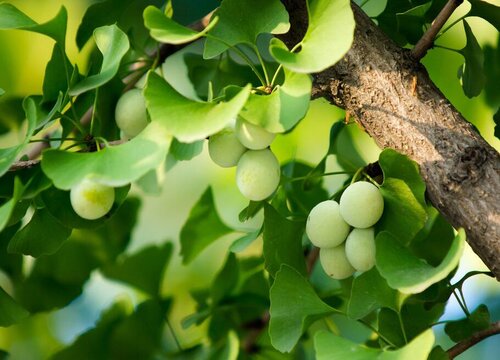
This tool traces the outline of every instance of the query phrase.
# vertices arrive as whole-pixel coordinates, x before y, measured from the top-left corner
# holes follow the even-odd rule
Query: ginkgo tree
[[[464,281],[475,274],[500,278],[499,199],[500,190],[499,155],[454,108],[432,82],[420,62],[430,47],[439,46],[464,56],[457,78],[468,98],[483,94],[495,111],[499,105],[499,48],[481,47],[467,18],[478,17],[500,29],[500,8],[487,1],[469,0],[471,10],[451,24],[447,21],[463,0],[387,0],[384,10],[372,21],[361,8],[378,0],[264,0],[181,1],[133,0],[125,4],[116,0],[102,0],[89,6],[78,28],[76,43],[79,49],[90,43],[89,66],[84,72],[67,56],[68,13],[64,7],[44,24],[8,2],[0,2],[0,29],[15,29],[43,34],[55,42],[46,67],[42,93],[25,97],[17,106],[25,125],[24,138],[15,146],[0,148],[0,269],[10,285],[0,287],[0,326],[8,327],[41,313],[64,308],[79,296],[94,270],[145,294],[144,301],[134,307],[121,299],[104,311],[95,326],[49,356],[53,359],[134,359],[159,358],[178,359],[312,358],[325,359],[443,359],[455,357],[480,340],[500,332],[500,323],[491,318],[486,304],[469,310],[461,290]],[[212,283],[192,293],[198,309],[183,320],[183,328],[204,324],[206,337],[191,345],[165,343],[164,334],[177,338],[168,321],[173,299],[162,294],[161,283],[173,251],[180,252],[184,265],[203,255],[206,248],[224,235],[242,232],[225,224],[217,213],[211,187],[197,200],[180,232],[179,250],[170,241],[125,254],[140,208],[140,199],[128,193],[133,185],[155,194],[165,171],[200,154],[206,142],[212,160],[221,167],[236,167],[235,183],[249,204],[238,211],[241,223],[260,215],[264,218],[258,229],[239,236],[222,257],[225,261]],[[313,100],[319,96],[346,110],[345,117],[333,123],[330,132],[315,135],[329,140],[329,148],[318,164],[294,160],[281,164],[273,151],[273,140],[297,131]],[[453,295],[464,310],[464,318],[448,322],[444,330],[456,345],[446,350],[437,342],[432,330]],[[353,125],[363,128],[383,150],[376,163],[368,164],[357,153],[348,131]],[[466,239],[492,272],[472,272],[452,282]],[[167,73],[177,71],[161,63],[191,44],[198,50],[181,56],[193,94],[185,94]],[[334,315],[365,328],[368,336],[357,343],[338,332]],[[462,26],[467,43],[461,50],[434,42],[450,28]],[[343,175],[348,179],[333,191],[325,186],[324,177]],[[262,239],[261,253],[250,255],[244,250]],[[327,157],[334,156],[341,168],[328,172]]]

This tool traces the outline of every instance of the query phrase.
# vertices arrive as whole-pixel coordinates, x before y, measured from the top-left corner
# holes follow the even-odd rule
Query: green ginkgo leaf
[[[298,123],[305,115],[309,107],[312,82],[309,75],[297,73],[285,69],[285,82],[281,85],[276,87],[274,91],[268,95],[251,94],[245,105],[239,115],[248,122],[261,126],[271,132],[278,133],[284,132],[290,129]]]
[[[146,103],[152,122],[160,125],[171,135],[176,137],[179,141],[189,143],[203,139],[221,130],[230,122],[234,120],[248,98],[249,92],[249,87],[243,88],[229,100],[225,102],[216,103],[202,102],[196,101],[186,98],[175,90],[172,86],[161,77],[153,72],[149,73],[145,93]]]
[[[171,44],[182,44],[191,42],[203,36],[211,29],[217,24],[217,18],[214,19],[203,31],[199,32],[193,30],[187,27],[181,25],[165,15],[161,10],[153,6],[150,6],[145,9],[143,14],[145,26],[150,30],[151,37],[160,42]]]
[[[290,26],[287,12],[282,3],[278,0],[224,0],[219,8],[213,15],[211,22],[218,18],[218,22],[209,33],[209,36],[205,44],[204,55],[205,58],[211,58],[220,54],[235,45],[243,43],[253,46],[256,42],[258,35],[263,33],[280,34],[288,32]]]
[[[26,117],[28,123],[26,133],[23,142],[19,145],[7,148],[0,149],[0,176],[6,173],[12,164],[17,158],[20,153],[25,147],[28,144],[29,140],[34,133],[36,129],[38,123],[45,121],[43,120],[38,120],[37,113],[37,107],[35,102],[33,98],[28,97],[23,100],[23,107]]]
[[[99,74],[89,76],[74,86],[70,90],[70,95],[75,96],[90,90],[100,87],[109,81],[117,74],[121,60],[130,48],[129,40],[126,34],[115,25],[98,27],[94,32],[94,38],[97,46],[103,57],[101,68]]]
[[[12,213],[18,201],[20,200],[25,188],[19,179],[15,178],[14,182],[14,186],[12,198],[7,201],[0,206],[0,232],[6,227],[8,223]]]
[[[0,287],[0,327],[6,327],[16,323],[25,318],[29,316],[29,313],[20,305],[16,302]]]
[[[68,190],[85,178],[90,178],[97,182],[110,186],[117,187],[125,185],[138,179],[151,170],[156,168],[164,161],[171,139],[165,132],[163,128],[156,123],[152,123],[140,134],[129,142],[119,145],[105,148],[96,152],[82,153],[51,149],[44,151],[42,161],[42,168],[44,172],[53,182],[56,187],[63,190]]]
[[[500,7],[495,5],[490,2],[479,0],[469,0],[471,7],[470,12],[466,15],[471,16],[477,16],[482,18],[487,21],[491,24],[500,32]]]
[[[384,231],[378,234],[376,238],[376,261],[377,267],[380,273],[387,281],[390,287],[406,294],[414,294],[419,293],[448,276],[457,266],[463,252],[465,241],[465,230],[459,229],[457,235],[453,241],[446,256],[438,266],[434,267],[423,260],[414,255],[408,248],[403,246],[391,233]]]
[[[33,20],[14,6],[7,3],[0,3],[0,29],[16,29],[29,31],[43,34],[50,37],[60,44],[61,48],[64,49],[67,23],[67,10],[62,6],[58,13],[54,18],[43,24],[39,24]]]
[[[427,360],[428,356],[432,349],[435,339],[433,332],[429,329],[421,334],[410,342],[405,346],[397,350],[390,351],[368,347],[354,343],[349,340],[325,331],[321,331],[316,334],[314,338],[314,344],[317,360],[347,359],[368,360],[404,360],[408,359],[417,360]]]
[[[333,65],[345,55],[352,45],[354,34],[355,23],[351,7],[350,0],[308,0],[309,23],[307,31],[303,39],[296,47],[301,47],[299,52],[290,51],[282,41],[275,38],[270,42],[270,51],[273,57],[285,67],[296,72],[305,73],[312,73],[321,71]]]
[[[284,264],[277,273],[273,284],[270,290],[270,312],[269,335],[273,346],[281,352],[290,352],[295,346],[304,331],[315,321],[331,314],[337,311],[325,303],[319,297],[310,283],[297,271],[288,265]]]

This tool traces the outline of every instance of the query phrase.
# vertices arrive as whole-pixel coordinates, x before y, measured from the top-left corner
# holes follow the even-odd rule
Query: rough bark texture
[[[418,163],[427,187],[428,197],[453,226],[465,228],[469,244],[496,276],[500,280],[500,156],[472,127],[452,105],[433,83],[424,68],[411,59],[407,50],[400,48],[379,29],[354,3],[353,9],[357,23],[354,44],[344,58],[334,66],[314,76],[313,97],[323,97],[349,111],[374,139],[381,148],[389,147],[407,155]],[[282,0],[291,15],[293,32],[288,34],[284,40],[289,44],[294,44],[301,40],[307,21],[307,13],[302,0]]]

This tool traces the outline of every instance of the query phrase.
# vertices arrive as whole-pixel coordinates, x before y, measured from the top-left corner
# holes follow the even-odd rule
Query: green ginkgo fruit
[[[145,100],[140,89],[131,89],[123,94],[117,102],[115,110],[115,120],[118,127],[126,137],[131,138],[137,135],[148,125],[148,121]]]
[[[237,166],[236,179],[237,187],[244,196],[250,200],[257,201],[263,200],[270,196],[276,189],[279,184],[280,178],[280,166],[279,162],[273,153],[268,149],[262,150],[250,150],[244,153],[239,161]]]
[[[240,142],[235,135],[234,130],[227,128],[209,137],[208,146],[209,155],[216,164],[224,168],[236,166],[240,158],[247,149]]]
[[[349,277],[353,275],[356,270],[350,263],[347,258],[345,250],[345,246],[346,245],[342,244],[338,246],[331,248],[320,248],[319,255],[321,265],[326,274],[331,277],[338,280],[344,279]]]
[[[321,248],[326,247],[335,247],[344,242],[349,232],[350,228],[349,224],[344,221],[340,214],[339,205],[336,201],[331,200],[327,200],[318,204],[310,211],[306,225],[306,232],[309,238],[314,245]]]
[[[364,272],[370,270],[375,264],[375,254],[376,246],[375,248],[374,227],[364,229],[360,229],[356,228],[351,231],[347,238],[345,245],[345,250],[347,258],[350,263],[356,270]]]
[[[368,182],[360,181],[349,185],[343,193],[340,199],[340,213],[346,222],[352,226],[358,228],[367,228],[373,226],[382,216],[384,208],[384,201],[381,193],[376,186]]]
[[[71,204],[75,212],[81,217],[88,220],[92,220],[97,219],[107,214],[113,206],[115,195],[114,188],[86,179],[85,179],[70,190],[70,198]]]
[[[243,145],[249,149],[256,150],[264,149],[268,147],[272,142],[275,138],[276,134],[269,132],[263,128],[259,126],[250,123],[238,117],[235,128],[235,133],[238,139]]]

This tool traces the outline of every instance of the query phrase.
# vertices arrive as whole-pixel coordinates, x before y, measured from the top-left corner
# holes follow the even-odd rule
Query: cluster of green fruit
[[[70,200],[74,211],[81,217],[88,220],[94,220],[102,217],[110,211],[113,205],[115,197],[114,188],[96,182],[90,179],[84,179],[70,190]],[[148,120],[145,102],[144,98],[140,89],[133,89],[123,94],[118,101],[115,110],[115,118],[117,126],[121,130],[123,138],[131,138],[139,134],[148,124]]]
[[[209,137],[208,146],[209,154],[212,160],[218,165],[225,168],[237,166],[236,175],[236,184],[241,193],[248,199],[254,201],[260,201],[265,199],[272,195],[278,186],[280,181],[280,165],[278,160],[269,148],[268,148],[274,139],[276,134],[269,132],[263,128],[238,118],[234,129],[227,128]]]
[[[375,264],[375,251],[374,226],[383,214],[384,204],[383,198],[377,186],[365,181],[360,181],[349,185],[342,194],[339,203],[333,200],[324,201],[316,205],[309,214],[306,225],[306,232],[313,245],[320,248],[319,255],[321,264],[325,272],[334,279],[344,279],[350,277],[357,271],[364,272],[370,270]]]

